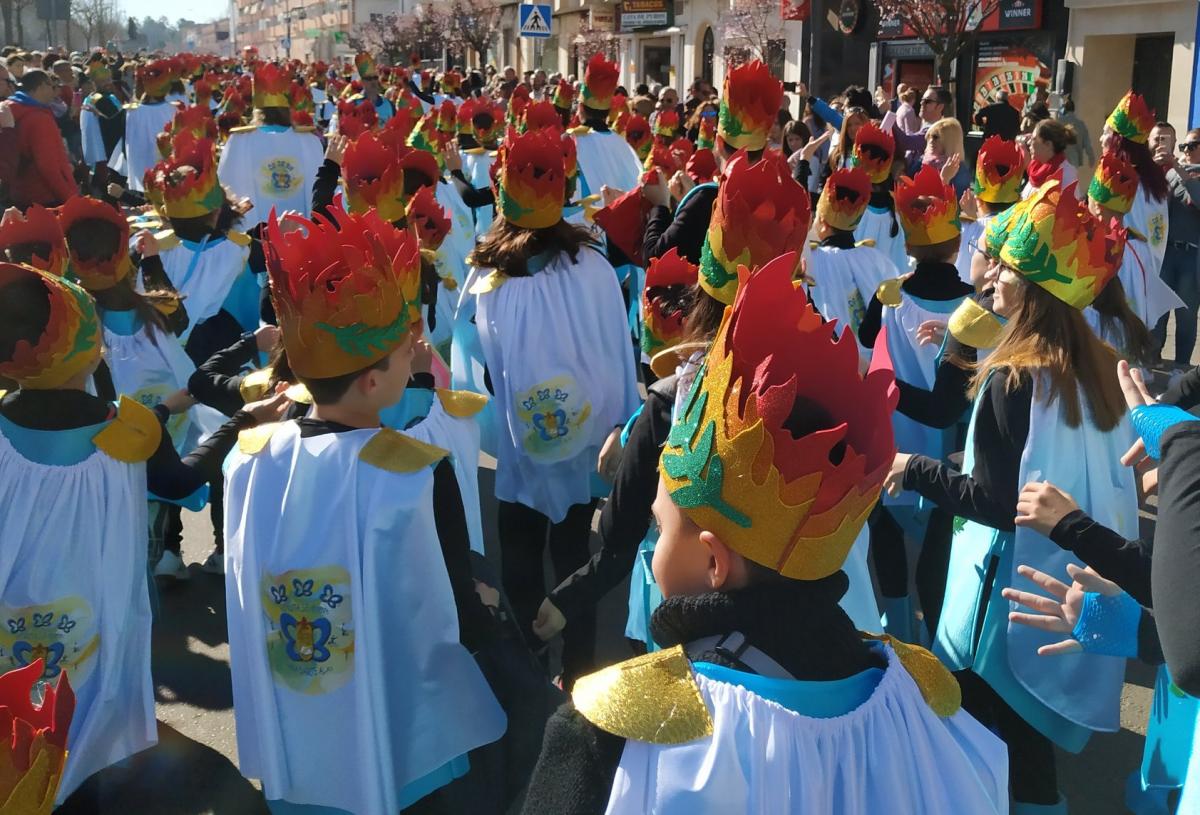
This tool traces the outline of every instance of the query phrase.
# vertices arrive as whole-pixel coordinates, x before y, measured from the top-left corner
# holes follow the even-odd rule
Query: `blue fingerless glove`
[[[1115,597],[1093,592],[1086,592],[1081,614],[1071,634],[1082,646],[1085,653],[1127,658],[1136,658],[1138,645],[1138,630],[1141,614],[1141,606],[1129,594],[1122,592]]]
[[[1160,460],[1161,455],[1160,439],[1167,429],[1176,424],[1188,421],[1197,421],[1196,417],[1187,411],[1173,405],[1155,405],[1136,406],[1131,412],[1131,421],[1134,428],[1145,444],[1147,455],[1155,460]]]

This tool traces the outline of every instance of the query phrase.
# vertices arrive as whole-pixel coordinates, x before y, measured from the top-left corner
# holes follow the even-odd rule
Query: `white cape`
[[[238,276],[245,268],[250,252],[250,246],[241,246],[228,238],[207,239],[197,245],[182,241],[176,246],[160,253],[160,257],[167,275],[177,292],[184,298],[189,324],[181,339],[185,341],[195,326],[213,317],[220,311]]]
[[[826,320],[836,320],[843,330],[848,329],[857,341],[857,332],[866,312],[866,306],[884,281],[898,276],[898,272],[890,259],[877,249],[867,246],[845,249],[818,246],[812,249],[807,261],[806,276],[812,281],[806,288],[811,301]],[[860,354],[865,358],[870,353],[859,345]]]
[[[577,197],[600,193],[601,188],[606,185],[620,191],[629,191],[638,186],[642,170],[636,154],[623,137],[613,132],[592,132],[576,137],[577,159],[580,176]]]
[[[386,471],[360,461],[359,453],[378,431],[371,429],[301,438],[296,422],[281,424],[257,455],[235,452],[226,475],[226,597],[240,768],[247,777],[261,778],[266,799],[340,808],[359,815],[396,812],[404,805],[404,788],[473,749],[501,737],[506,718],[473,659],[460,644],[456,609],[432,514],[433,472],[429,467],[408,474]]]
[[[594,249],[583,248],[574,264],[564,253],[555,258],[541,271],[526,277],[506,279],[499,287],[477,296],[476,328],[495,393],[494,404],[498,424],[496,494],[500,500],[522,503],[560,522],[571,506],[591,499],[590,482],[599,448],[612,430],[623,425],[640,404],[624,302],[616,276],[608,262]]]
[[[266,220],[273,208],[281,215],[289,209],[307,217],[311,212],[312,189],[316,174],[325,159],[321,140],[314,133],[291,130],[276,133],[264,127],[231,134],[223,149],[218,169],[219,181],[238,195],[250,198],[254,205],[243,219],[246,229]]]
[[[126,112],[124,140],[116,148],[110,164],[114,169],[127,177],[128,190],[144,192],[143,177],[145,172],[161,160],[156,141],[157,136],[174,117],[179,108],[173,104],[165,102],[156,104],[142,104],[127,106]],[[123,156],[119,161],[114,157],[118,151]]]
[[[873,240],[875,248],[891,260],[896,267],[898,275],[907,273],[910,269],[910,259],[907,254],[904,231],[896,219],[896,235],[891,234],[894,216],[890,210],[877,210],[868,206],[854,232],[855,241]]]
[[[1160,277],[1161,259],[1154,256],[1152,247],[1143,241],[1132,239],[1127,242],[1118,274],[1124,288],[1130,307],[1149,329],[1153,329],[1162,316],[1178,308],[1185,308],[1185,303]]]
[[[145,464],[123,464],[98,450],[85,460],[72,466],[42,465],[25,459],[0,433],[0,505],[3,509],[5,546],[0,546],[0,614],[6,623],[0,633],[0,670],[18,668],[44,653],[47,679],[53,679],[66,667],[77,701],[68,736],[69,755],[56,799],[60,803],[90,775],[157,743],[150,661],[151,616],[147,580],[147,493]]]
[[[987,815],[1008,813],[1007,750],[1000,740],[963,710],[948,718],[938,717],[924,700],[918,687],[890,648],[885,648],[889,665],[868,701],[846,715],[824,719],[802,716],[737,685],[696,676],[702,697],[713,717],[713,736],[678,746],[626,741],[605,815],[811,815]]]

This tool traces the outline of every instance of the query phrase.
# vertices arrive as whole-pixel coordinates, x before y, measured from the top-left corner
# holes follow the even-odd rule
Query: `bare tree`
[[[579,66],[585,66],[596,53],[603,53],[606,58],[613,59],[617,56],[617,42],[616,37],[611,27],[595,27],[590,20],[581,26],[576,33],[572,42]]]
[[[386,62],[395,65],[408,65],[410,54],[440,54],[445,45],[448,22],[444,14],[439,9],[432,7],[423,7],[421,13],[409,15],[389,15],[358,25],[350,39],[351,47],[377,55]]]
[[[730,9],[721,15],[718,21],[718,28],[726,45],[727,59],[735,64],[755,59],[770,64],[770,58],[778,43],[786,38],[779,0],[733,0]]]
[[[952,64],[961,52],[974,41],[980,22],[998,10],[1001,0],[876,0],[882,25],[885,21],[898,21],[911,30],[928,45],[934,55],[935,72],[941,85],[949,85]]]
[[[448,11],[451,43],[465,53],[468,49],[474,51],[478,58],[478,63],[481,68],[487,63],[487,53],[497,36],[501,10],[494,0],[451,0]]]
[[[102,45],[111,39],[115,39],[123,28],[116,0],[74,0],[71,7],[72,19],[84,34],[86,47]]]

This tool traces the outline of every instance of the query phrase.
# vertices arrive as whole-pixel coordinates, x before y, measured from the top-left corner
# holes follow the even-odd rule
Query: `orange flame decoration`
[[[680,255],[677,248],[673,248],[665,254],[651,261],[646,273],[646,280],[642,295],[643,331],[641,341],[642,350],[649,356],[678,344],[682,338],[686,313],[678,307],[679,295],[671,299],[666,296],[670,287],[689,288],[697,281],[698,267]]]
[[[817,580],[838,572],[877,499],[896,450],[890,420],[895,401],[892,372],[880,370],[860,375],[856,342],[845,333],[835,342],[836,325],[821,320],[791,277],[799,258],[787,253],[757,270],[738,269],[742,283],[733,307],[728,309],[703,367],[670,434],[661,459],[662,478],[674,501],[699,527],[712,532],[745,557],[793,579]]]
[[[35,203],[23,214],[16,208],[9,209],[0,220],[0,253],[12,250],[23,250],[13,254],[28,255],[27,259],[23,257],[18,260],[59,278],[66,274],[68,263],[68,254],[61,225],[54,212]]]
[[[180,78],[180,65],[176,59],[162,59],[149,62],[137,69],[135,73],[136,79],[142,90],[143,95],[150,98],[161,98],[166,96],[172,83]]]
[[[629,125],[632,119],[633,114],[626,110],[622,110],[614,119],[611,125],[612,131],[617,133],[622,136],[627,138]]]
[[[751,165],[744,151],[739,151],[727,166],[714,207],[706,240],[701,252],[701,286],[715,298],[726,304],[733,302],[738,286],[737,268],[743,266],[753,269],[804,243],[811,221],[811,199],[806,189],[795,181],[786,162],[778,152],[765,154],[761,160]]]
[[[697,147],[702,148],[711,149],[715,147],[715,141],[717,129],[717,119],[713,117],[701,117],[697,139]]]
[[[261,63],[254,68],[252,88],[253,107],[259,109],[270,107],[291,107],[291,98],[290,94],[292,78],[290,72],[282,66],[272,63]]]
[[[160,165],[161,169],[156,173],[156,185],[162,196],[162,203],[166,216],[173,218],[190,218],[204,216],[221,208],[225,201],[224,192],[218,181],[214,141],[208,138],[198,138],[187,130],[177,135],[173,142],[172,155]]]
[[[1113,153],[1106,152],[1101,155],[1088,189],[1088,197],[1102,206],[1119,213],[1126,214],[1131,210],[1138,191],[1139,177],[1136,168]]]
[[[629,119],[626,125],[624,135],[627,141],[637,154],[640,161],[645,161],[651,152],[653,137],[649,123],[642,115],[634,114]]]
[[[452,69],[442,74],[440,81],[440,86],[443,93],[453,95],[458,95],[462,84],[463,79],[461,73],[455,69]]]
[[[442,150],[446,142],[445,135],[438,131],[436,117],[432,110],[422,118],[415,131],[414,129],[407,140],[407,145],[418,150],[426,152],[434,158],[439,168],[439,175],[444,166],[444,158]]]
[[[375,211],[355,215],[331,208],[331,219],[284,216],[302,229],[284,234],[274,211],[269,217],[265,247],[271,294],[292,370],[301,377],[328,378],[356,372],[382,359],[403,342],[421,318],[419,242],[414,233],[383,221]]]
[[[447,136],[452,136],[455,132],[455,125],[457,118],[457,112],[454,103],[449,99],[444,99],[440,106],[438,113],[437,126],[438,131]]]
[[[452,223],[445,210],[437,201],[432,187],[421,187],[409,200],[406,212],[407,223],[416,230],[422,249],[437,251],[452,228]]]
[[[559,131],[563,131],[562,116],[550,101],[539,101],[530,104],[524,110],[519,130],[522,133],[536,130],[547,129]]]
[[[65,279],[26,265],[0,262],[0,297],[5,287],[34,278],[42,283],[48,296],[49,314],[45,329],[35,343],[22,339],[16,342],[9,360],[0,363],[0,376],[15,381],[24,389],[55,389],[92,367],[101,354],[101,325],[91,296],[79,286]],[[0,775],[0,790],[3,790],[3,775]]]
[[[674,139],[679,129],[680,118],[678,112],[673,109],[660,111],[655,121],[654,130],[655,135],[670,139]]]
[[[378,120],[378,116],[373,104],[359,104],[353,101],[345,100],[339,100],[337,105],[338,127],[338,132],[349,139],[356,139],[364,132],[376,127]]]
[[[515,88],[509,100],[507,114],[507,121],[510,126],[517,126],[521,122],[526,108],[531,102],[528,88],[524,84],[519,84]]]
[[[195,105],[191,106],[180,106],[172,120],[165,125],[163,131],[155,138],[160,153],[164,158],[170,155],[173,138],[178,134],[185,132],[197,138],[217,139],[218,135],[218,126],[210,108],[204,105]]]
[[[412,104],[408,107],[402,107],[398,104],[394,115],[384,124],[384,130],[396,134],[398,139],[402,143],[406,141],[420,121],[422,117],[420,104],[409,94]]]
[[[566,182],[563,152],[557,132],[537,131],[521,134],[510,131],[496,161],[500,165],[497,204],[498,213],[514,225],[528,229],[540,229],[556,225],[562,218]]]
[[[660,144],[654,144],[644,163],[644,169],[648,171],[661,170],[668,179],[684,167],[686,161],[668,147]]]
[[[817,205],[817,217],[832,228],[849,232],[853,231],[861,219],[869,202],[872,189],[871,179],[864,170],[857,167],[836,169],[826,182]]]
[[[609,111],[608,120],[610,127],[615,123],[617,119],[622,113],[629,113],[627,95],[620,93],[615,93],[612,98],[611,106]]]
[[[953,187],[943,182],[937,169],[930,165],[924,165],[914,178],[902,177],[898,180],[893,196],[897,215],[905,232],[907,243],[921,246],[932,245],[951,240],[959,235],[961,230],[958,211],[957,197]]]
[[[313,100],[309,86],[301,81],[295,80],[291,83],[289,90],[290,103],[294,111],[311,112],[315,109],[315,104]]]
[[[192,84],[195,100],[197,105],[209,106],[211,102],[216,82],[213,75],[210,74]]]
[[[414,149],[398,144],[397,151],[399,156],[400,164],[406,175],[414,176],[422,186],[434,186],[441,177],[441,170],[437,160],[432,154],[424,150]]]
[[[565,174],[567,186],[564,200],[570,200],[575,196],[578,173],[578,166],[576,141],[564,133],[560,137],[560,143],[562,147]]]
[[[346,148],[342,164],[342,172],[349,208],[352,213],[360,214],[374,208],[382,219],[391,223],[399,221],[405,217],[404,174],[397,151],[394,146],[385,145],[381,134],[374,131],[365,131]]]
[[[1106,120],[1106,125],[1123,137],[1140,144],[1146,144],[1151,130],[1156,120],[1156,112],[1150,109],[1141,95],[1129,90]]]
[[[487,103],[481,99],[468,98],[461,103],[458,107],[456,117],[456,130],[460,134],[474,135],[473,119],[477,111],[482,107],[486,107]]]
[[[682,158],[684,162],[694,153],[695,147],[691,141],[683,135],[671,142],[671,150]]]
[[[378,71],[374,57],[370,54],[365,52],[360,52],[355,55],[354,60],[355,68],[360,78],[377,77]]]
[[[59,208],[60,225],[67,240],[71,271],[79,280],[82,286],[90,292],[110,289],[130,274],[132,267],[128,249],[130,229],[128,221],[116,208],[94,198],[75,196]],[[92,220],[102,221],[111,225],[118,233],[117,247],[114,254],[106,258],[97,257],[87,261],[81,260],[70,240],[71,229],[78,222]]]
[[[978,153],[973,190],[979,200],[990,203],[1011,203],[1019,200],[1024,170],[1024,156],[1015,141],[1006,140],[997,135],[992,135],[985,140]]]
[[[860,168],[866,172],[872,184],[884,183],[890,176],[895,152],[895,142],[893,136],[881,129],[872,122],[868,122],[859,128],[855,139],[852,160],[854,166]]]
[[[716,160],[712,150],[707,148],[702,148],[695,151],[688,160],[685,169],[686,174],[697,184],[711,182],[717,174]]]
[[[756,60],[730,71],[727,75],[718,117],[718,136],[731,147],[753,151],[763,149],[766,145],[770,128],[775,121],[782,104],[783,94],[783,84],[772,75],[766,65],[760,61]]]
[[[0,761],[0,812],[24,815],[49,815],[52,810],[67,757],[67,737],[75,706],[75,695],[64,670],[60,675],[56,687],[44,686],[41,706],[34,706],[30,699],[44,671],[44,662],[38,658],[30,664],[0,676],[0,731],[8,736],[2,740],[4,755]]]
[[[609,111],[612,105],[614,93],[618,83],[619,71],[616,63],[608,61],[602,53],[595,53],[586,66],[583,86],[581,94],[581,101],[584,106],[601,111]]]
[[[575,99],[576,91],[573,85],[565,79],[560,79],[556,86],[552,101],[553,106],[561,110],[570,110]]]
[[[986,240],[990,247],[1000,245],[999,257],[1001,262],[1069,305],[1081,309],[1089,305],[1119,270],[1128,234],[1114,218],[1107,225],[1088,211],[1086,204],[1076,198],[1074,183],[1064,188],[1058,180],[1052,180],[1041,187],[1031,196],[997,215],[989,224]]]

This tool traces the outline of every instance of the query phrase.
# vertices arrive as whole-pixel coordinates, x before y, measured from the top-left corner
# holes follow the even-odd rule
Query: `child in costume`
[[[1149,272],[1159,276],[1167,245],[1169,189],[1163,168],[1157,163],[1147,145],[1156,121],[1155,111],[1149,109],[1143,97],[1129,90],[1106,120],[1101,137],[1103,153],[1112,152],[1135,168],[1139,184],[1139,194],[1134,196],[1125,224],[1145,238],[1150,257]]]
[[[1009,747],[1011,790],[1019,813],[1066,813],[1056,782],[1053,745],[1078,752],[1093,730],[1117,730],[1125,660],[1079,653],[1049,663],[1037,653],[1054,635],[1010,623],[1002,588],[1036,592],[1036,585],[1017,573],[1017,565],[1029,565],[1061,580],[1072,555],[1031,529],[1012,525],[1018,492],[1029,481],[1049,480],[1067,489],[1096,520],[1128,538],[1136,534],[1138,512],[1132,472],[1118,462],[1133,441],[1115,372],[1117,355],[1090,332],[1080,312],[1117,272],[1126,236],[1116,223],[1105,225],[1086,211],[1073,189],[1052,180],[990,223],[988,242],[1003,246],[987,280],[995,288],[993,310],[1008,321],[998,344],[973,377],[974,406],[962,473],[928,456],[898,453],[889,478],[889,491],[912,490],[965,520],[956,524],[945,597],[935,641],[935,653],[960,676],[966,709],[1000,733]]]
[[[1148,331],[1163,315],[1184,306],[1183,301],[1161,280],[1145,236],[1131,228],[1116,278],[1108,284],[1084,313],[1089,323],[1100,337],[1137,362],[1150,362],[1154,354],[1154,342]],[[1113,152],[1104,152],[1100,157],[1088,189],[1088,208],[1102,223],[1111,220],[1123,225],[1138,195],[1139,185],[1137,170]]]
[[[892,134],[882,130],[872,122],[866,122],[857,130],[850,164],[867,172],[872,182],[872,194],[867,208],[854,233],[855,242],[873,241],[875,247],[892,261],[899,275],[911,268],[905,244],[905,235],[900,226],[893,197],[894,188],[895,140]]]
[[[233,128],[223,149],[218,168],[221,183],[240,197],[249,198],[253,205],[244,215],[244,222],[251,228],[264,221],[271,210],[310,213],[310,191],[323,158],[321,142],[311,127],[293,127],[291,110],[291,73],[287,68],[270,63],[258,63],[253,72],[253,105],[255,112],[254,124]]]
[[[770,128],[774,124],[783,99],[783,86],[760,61],[754,61],[727,72],[719,111],[715,154],[718,169],[743,149],[750,164],[758,161],[766,147]],[[700,263],[700,253],[705,241],[717,194],[717,181],[695,184],[672,209],[665,180],[660,178],[657,184],[642,186],[642,196],[652,205],[643,238],[643,257],[648,261],[676,247],[689,262]]]
[[[601,446],[632,414],[639,403],[623,300],[613,268],[592,242],[589,232],[563,221],[566,171],[560,135],[536,130],[519,136],[511,131],[498,160],[496,196],[499,218],[473,255],[473,266],[457,318],[452,369],[454,386],[494,395],[497,494],[504,585],[526,636],[536,643],[530,628],[545,590],[541,564],[548,537],[557,579],[562,580],[589,560],[588,541],[594,508],[592,475]],[[566,634],[563,658],[565,676],[578,676],[593,664],[595,612],[578,620]]]
[[[419,247],[414,234],[394,228],[373,212],[355,215],[334,212],[334,221],[288,218],[300,230],[286,231],[273,217],[267,227],[267,253],[272,296],[291,372],[314,398],[309,416],[244,434],[226,473],[227,600],[240,762],[245,775],[260,779],[273,812],[393,813],[440,791],[468,770],[467,752],[498,739],[505,730],[505,717],[464,643],[480,648],[487,632],[465,628],[474,618],[463,599],[473,593],[461,501],[446,451],[381,426],[381,411],[402,397],[420,332]]]
[[[666,598],[650,623],[664,650],[614,666],[576,682],[571,701],[548,724],[543,753],[526,797],[526,813],[781,813],[997,813],[1006,811],[1003,744],[960,709],[955,679],[923,649],[860,634],[836,602],[847,586],[841,565],[876,499],[894,449],[888,420],[891,377],[885,370],[862,376],[853,339],[833,340],[834,326],[820,319],[792,279],[797,257],[781,256],[745,280],[674,423],[665,449],[654,510],[661,533],[652,568]]]
[[[826,320],[838,320],[839,328],[853,334],[857,343],[857,333],[866,309],[865,305],[884,282],[895,277],[896,271],[894,264],[872,245],[857,245],[854,238],[854,230],[862,218],[870,200],[872,186],[870,178],[865,171],[856,167],[835,169],[827,180],[817,204],[814,233],[817,239],[807,260],[805,276],[810,301]],[[866,351],[860,347],[860,352],[866,357]]]
[[[582,89],[579,96],[582,125],[570,131],[576,142],[580,173],[580,197],[599,193],[604,186],[623,191],[633,190],[638,184],[641,173],[641,162],[622,136],[609,130],[608,117],[618,80],[619,70],[618,65],[607,60],[602,52],[597,52],[589,61],[585,70]]]
[[[874,348],[881,328],[886,328],[888,353],[898,380],[929,391],[934,387],[938,346],[921,344],[918,328],[930,320],[945,321],[974,289],[961,281],[953,263],[961,246],[957,199],[952,187],[942,181],[936,169],[926,166],[913,178],[902,177],[896,185],[895,208],[905,234],[907,252],[915,262],[913,274],[882,283],[868,305],[857,335],[863,348]],[[911,496],[885,497],[871,524],[871,547],[886,614],[888,632],[905,641],[915,641],[914,612],[909,594],[909,571],[904,536],[920,541],[931,535],[948,533],[943,520],[929,528],[929,513]],[[893,415],[898,449],[907,452],[918,452],[940,459],[950,452],[951,435],[946,429],[924,425],[903,415]]]
[[[126,111],[116,95],[111,69],[102,53],[95,53],[88,59],[87,72],[95,91],[87,99],[79,112],[82,158],[91,171],[89,190],[93,195],[102,195],[107,188],[109,179],[108,164],[120,144],[125,128]]]
[[[987,265],[982,245],[987,226],[991,219],[1021,199],[1021,185],[1025,162],[1023,154],[1016,143],[994,135],[985,140],[977,155],[974,180],[970,194],[964,198],[964,211],[962,215],[962,234],[956,266],[963,281],[980,290]],[[966,211],[967,204],[974,201],[974,212]]]
[[[59,276],[67,258],[61,241],[37,259],[43,268],[0,262],[0,378],[16,382],[18,389],[0,397],[0,501],[5,517],[5,556],[0,564],[0,606],[9,622],[0,637],[4,670],[40,663],[38,685],[44,687],[69,670],[78,701],[70,729],[70,757],[56,797],[60,803],[92,774],[156,743],[153,688],[150,672],[150,601],[147,586],[147,487],[162,498],[183,499],[220,472],[220,464],[236,440],[238,431],[273,413],[269,411],[241,412],[182,463],[163,425],[168,413],[160,404],[152,410],[125,396],[118,407],[85,391],[101,359],[103,330],[91,296],[81,287]]]
[[[127,178],[129,191],[144,193],[143,181],[145,174],[159,159],[156,138],[174,117],[178,108],[166,100],[171,85],[178,77],[180,66],[176,59],[161,59],[137,67],[136,79],[141,89],[140,101],[125,106],[123,141],[109,161],[111,169]]]

